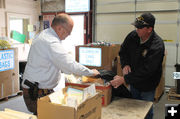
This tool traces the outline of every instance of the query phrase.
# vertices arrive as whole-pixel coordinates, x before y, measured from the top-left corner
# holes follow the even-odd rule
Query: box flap
[[[39,99],[38,100],[38,104],[37,108],[38,114],[38,119],[61,119],[59,118],[66,119],[75,119],[74,116],[75,118],[75,114],[76,112],[74,108],[65,106],[59,106],[61,105],[51,103],[49,98],[50,97],[46,96],[44,97],[43,97]]]
[[[100,119],[101,117],[101,94],[97,93],[99,94],[96,94],[95,96],[88,99],[84,102],[78,106],[77,111],[76,119]]]

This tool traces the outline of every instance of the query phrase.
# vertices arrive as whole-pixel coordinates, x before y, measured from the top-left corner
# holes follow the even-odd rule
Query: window
[[[19,33],[24,34],[26,39],[25,42],[26,43],[27,43],[29,38],[28,25],[30,22],[30,16],[26,15],[17,14],[11,13],[7,13],[7,28],[8,38],[12,40],[13,44],[21,43],[15,40],[11,39],[11,33],[13,30],[18,32]]]

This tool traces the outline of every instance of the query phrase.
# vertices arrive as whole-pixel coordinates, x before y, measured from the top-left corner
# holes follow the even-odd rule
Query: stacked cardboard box
[[[79,53],[79,49],[80,47],[95,48],[100,48],[101,50],[101,66],[92,66],[88,65],[87,67],[91,69],[95,69],[93,68],[98,69],[113,70],[113,63],[115,59],[118,55],[120,49],[120,45],[118,44],[112,44],[114,45],[106,46],[94,46],[84,45],[76,46],[76,61],[80,62],[78,61],[80,60],[79,58],[80,54]]]
[[[14,49],[1,50],[0,51],[1,52],[0,61],[1,65],[0,66],[1,71],[0,72],[0,99],[5,98],[14,94],[18,93],[19,91],[19,67],[18,56],[18,52],[17,48],[12,48]],[[13,59],[8,60],[8,58],[10,58],[10,57],[9,57],[5,54],[2,53],[7,51],[9,50],[11,53],[11,51],[14,52],[14,59],[11,54],[11,58]],[[10,64],[14,64],[13,68],[11,69],[11,65],[9,70],[8,67],[6,71],[6,68],[3,66],[8,65]],[[9,62],[7,63],[8,62],[4,62],[4,61],[8,61]],[[15,63],[10,63],[13,62]]]

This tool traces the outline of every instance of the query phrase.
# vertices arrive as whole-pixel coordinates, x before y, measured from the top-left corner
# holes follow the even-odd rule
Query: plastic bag
[[[6,40],[4,40],[0,39],[0,49],[4,49],[11,48],[11,46],[10,41]]]

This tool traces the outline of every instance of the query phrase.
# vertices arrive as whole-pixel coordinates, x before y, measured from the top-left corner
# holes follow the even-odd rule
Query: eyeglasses
[[[145,22],[143,17],[141,16],[136,18],[136,22],[137,22],[143,25],[149,25],[149,24]]]

